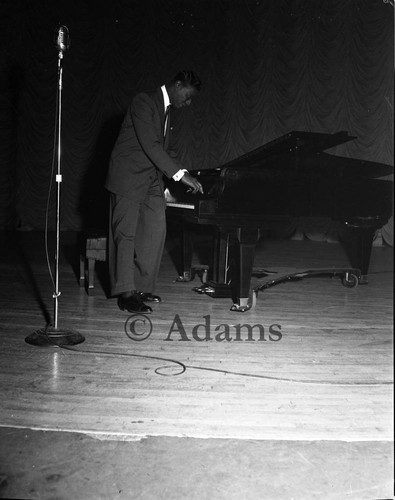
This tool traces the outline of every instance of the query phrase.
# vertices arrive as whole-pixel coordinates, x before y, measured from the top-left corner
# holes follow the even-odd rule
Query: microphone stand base
[[[49,346],[56,347],[60,347],[64,345],[75,345],[81,343],[85,341],[85,337],[75,330],[59,328],[55,328],[51,326],[49,326],[42,329],[36,331],[31,334],[25,338],[25,342],[32,345],[43,347]]]

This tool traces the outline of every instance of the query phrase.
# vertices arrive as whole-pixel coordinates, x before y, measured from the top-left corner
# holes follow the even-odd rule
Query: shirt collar
[[[164,84],[161,88],[164,100],[164,110],[165,112],[167,108],[170,104],[170,100],[167,92],[166,87]]]

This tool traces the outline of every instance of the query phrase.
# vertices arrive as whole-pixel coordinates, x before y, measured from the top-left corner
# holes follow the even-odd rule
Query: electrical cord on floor
[[[343,386],[372,386],[393,385],[393,381],[361,382],[342,382],[315,380],[302,380],[287,378],[270,376],[225,370],[215,368],[201,367],[191,365],[187,365],[177,360],[154,356],[129,353],[110,353],[103,351],[94,351],[82,350],[63,345],[59,345],[60,348],[83,354],[90,354],[114,357],[133,357],[168,362],[180,366],[180,372],[167,374],[163,372],[173,368],[170,366],[159,367],[154,370],[156,374],[163,376],[178,376],[183,374],[188,369],[213,372],[242,377],[254,378],[274,381],[277,382],[286,382],[304,384]]]
[[[48,240],[49,224],[49,216],[51,197],[51,191],[55,175],[56,157],[57,131],[57,125],[59,105],[60,105],[58,92],[57,94],[56,101],[55,121],[54,128],[53,145],[53,149],[51,165],[51,170],[50,181],[48,187],[47,201],[45,215],[45,227],[44,231],[45,243],[45,251],[47,267],[50,279],[55,291],[55,280],[53,275],[52,266],[50,261],[49,252],[49,244]]]

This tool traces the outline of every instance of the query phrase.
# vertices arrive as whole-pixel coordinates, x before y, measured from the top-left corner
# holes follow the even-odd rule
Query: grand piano
[[[341,239],[345,245],[350,262],[350,267],[328,270],[334,274],[342,274],[345,286],[355,286],[359,283],[366,284],[372,245],[375,232],[387,222],[392,213],[392,182],[378,179],[393,172],[393,167],[384,164],[336,156],[323,152],[328,149],[356,138],[343,131],[332,134],[293,131],[217,168],[191,172],[198,177],[204,189],[204,195],[193,195],[180,183],[170,182],[166,190],[167,212],[168,219],[176,222],[181,231],[182,243],[181,274],[179,280],[186,281],[192,280],[193,225],[207,225],[216,228],[215,249],[209,270],[203,267],[203,285],[194,290],[215,297],[229,297],[233,299],[232,311],[244,312],[253,307],[258,289],[252,294],[250,289],[256,243],[266,230],[286,224],[298,217],[329,218],[342,224]],[[298,273],[270,281],[268,287],[291,278],[298,279],[306,275],[319,273],[316,269],[302,273]],[[229,265],[230,251],[232,255],[233,269]]]

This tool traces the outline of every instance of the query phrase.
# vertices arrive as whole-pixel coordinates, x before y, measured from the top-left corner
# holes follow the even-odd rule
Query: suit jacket
[[[125,115],[122,126],[111,156],[108,173],[105,186],[109,191],[138,201],[144,199],[147,191],[154,178],[158,176],[162,185],[164,173],[169,179],[182,167],[166,150],[167,142],[164,137],[164,102],[161,87],[152,92],[142,93],[135,96]]]

